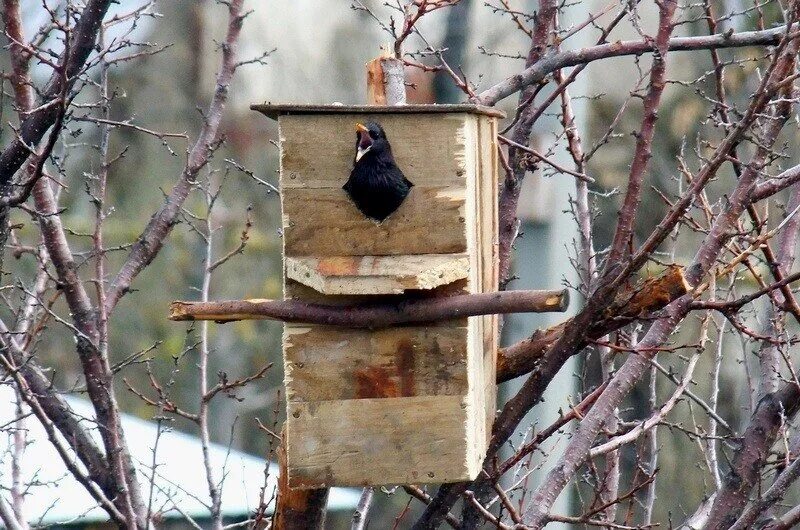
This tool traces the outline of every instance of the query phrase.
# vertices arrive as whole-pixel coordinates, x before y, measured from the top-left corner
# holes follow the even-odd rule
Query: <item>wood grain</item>
[[[396,162],[406,177],[417,186],[437,186],[464,185],[466,180],[464,159],[467,148],[464,137],[467,114],[442,115],[438,114],[420,115],[345,114],[341,115],[314,115],[282,116],[279,121],[281,144],[281,168],[280,185],[283,190],[295,188],[340,188],[346,182],[353,167],[356,145],[355,124],[375,120],[385,129]]]
[[[371,104],[384,106],[387,105],[387,100],[384,79],[384,75],[381,56],[371,60],[366,63],[367,95],[368,99]]]
[[[466,431],[466,418],[473,404],[459,396],[425,396],[387,399],[365,399],[306,403],[292,402],[288,404],[287,432],[289,443],[287,448],[290,487],[315,488],[332,485],[407,484],[452,482],[474,479],[481,467],[473,465],[477,459],[472,445],[466,442],[473,435]]]
[[[469,260],[466,254],[425,254],[421,255],[379,256],[285,257],[285,273],[287,278],[308,286],[323,294],[332,295],[366,295],[401,294],[407,290],[430,290],[466,278],[469,273]]]
[[[466,395],[468,391],[467,376],[467,326],[389,328],[375,331],[318,326],[286,325],[284,332],[284,361],[288,400],[304,402],[349,399],[449,395]]]
[[[463,253],[467,251],[465,207],[465,187],[435,187],[415,186],[400,207],[381,224],[364,216],[353,204],[344,190],[337,188],[305,189],[287,189],[282,192],[283,214],[283,227],[285,255],[289,257],[307,256],[316,257],[342,256],[434,254]]]

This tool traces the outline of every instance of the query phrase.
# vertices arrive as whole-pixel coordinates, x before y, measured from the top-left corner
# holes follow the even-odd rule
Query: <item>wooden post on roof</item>
[[[380,56],[366,63],[367,81],[367,96],[369,105],[404,105],[406,101],[406,92],[403,62],[399,59],[388,56]]]

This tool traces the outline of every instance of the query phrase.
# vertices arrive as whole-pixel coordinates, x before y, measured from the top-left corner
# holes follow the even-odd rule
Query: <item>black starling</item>
[[[356,124],[356,151],[353,169],[347,182],[343,187],[360,211],[366,216],[380,222],[384,220],[399,207],[409,193],[413,183],[407,180],[395,162],[390,145],[381,126],[375,122],[369,122],[365,125]]]

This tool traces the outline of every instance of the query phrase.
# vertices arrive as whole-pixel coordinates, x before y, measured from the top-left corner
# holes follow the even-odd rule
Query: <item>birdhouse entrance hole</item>
[[[284,299],[346,305],[495,291],[497,287],[497,125],[498,111],[470,105],[342,106],[257,105],[252,108],[278,120],[281,158],[280,181],[283,223]],[[495,368],[497,344],[497,316],[485,315],[436,323],[369,330],[320,325],[285,324],[283,345],[287,408],[287,464],[290,486],[313,488],[336,485],[366,485],[450,482],[475,479],[484,457],[495,409]],[[381,222],[366,217],[343,188],[353,169],[357,147],[354,125],[375,121],[384,129],[397,166],[413,185],[397,209]]]

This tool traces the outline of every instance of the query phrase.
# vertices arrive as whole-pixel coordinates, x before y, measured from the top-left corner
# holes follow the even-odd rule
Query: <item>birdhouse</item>
[[[336,305],[384,302],[497,291],[497,118],[503,115],[496,110],[470,105],[340,106],[257,105],[252,108],[278,120],[280,143],[280,180],[285,298]],[[353,329],[321,325],[285,324],[283,340],[287,409],[286,446],[290,486],[301,489],[337,485],[366,485],[455,482],[474,479],[480,470],[490,436],[495,409],[496,316],[478,316],[422,325],[409,325],[380,329]],[[357,146],[355,124],[375,122],[382,127],[398,167],[413,186],[398,208],[380,222],[365,215],[343,188],[353,170]]]

